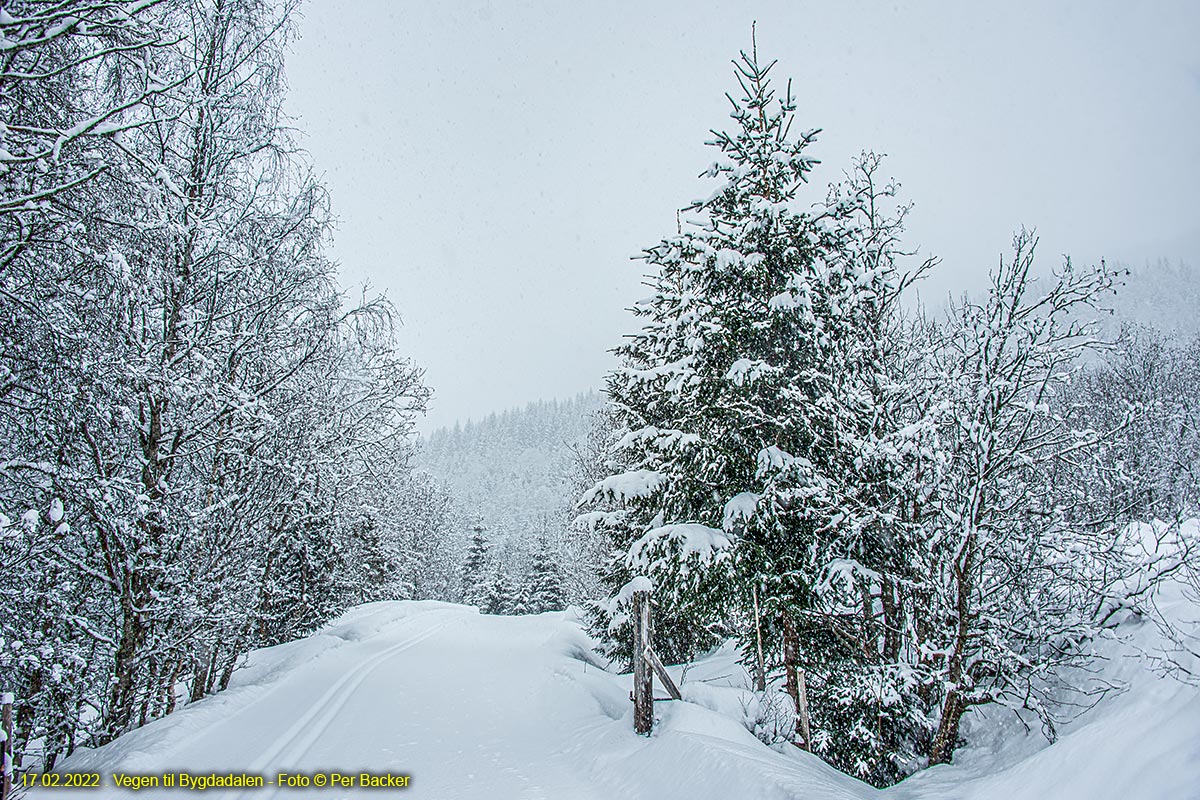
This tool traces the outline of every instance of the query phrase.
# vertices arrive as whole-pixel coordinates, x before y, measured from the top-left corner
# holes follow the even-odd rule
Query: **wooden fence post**
[[[633,651],[634,689],[634,724],[635,732],[642,735],[650,735],[653,723],[653,673],[645,653],[650,644],[650,604],[648,591],[635,591],[632,595],[633,627],[634,634]]]
[[[756,584],[752,584],[752,594],[757,646],[757,662],[756,691],[765,692],[766,688],[766,671],[763,647],[760,615]]]
[[[8,800],[12,790],[13,764],[12,750],[13,728],[12,707],[15,699],[12,693],[5,692],[0,697],[0,705],[2,705],[2,733],[0,739],[2,746],[3,777],[0,783],[0,800]]]
[[[803,741],[803,749],[812,753],[810,726],[810,722],[805,675],[803,670],[797,668],[798,708],[798,720]]]
[[[809,727],[809,717],[806,687],[803,671],[799,669],[799,641],[795,621],[788,610],[784,610],[779,613],[783,637],[783,659],[785,668],[786,690],[792,699],[796,716],[796,732],[804,741],[796,746],[811,752],[811,745]]]

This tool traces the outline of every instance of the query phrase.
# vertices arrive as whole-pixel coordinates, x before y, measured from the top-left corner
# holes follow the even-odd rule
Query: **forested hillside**
[[[489,555],[485,563],[471,567],[482,574],[465,578],[466,598],[486,606],[498,574],[508,585],[499,587],[502,593],[515,594],[537,560],[539,550],[562,568],[566,600],[577,602],[590,597],[587,590],[595,585],[596,576],[588,570],[595,566],[590,537],[572,528],[573,510],[582,488],[577,474],[581,449],[585,448],[603,399],[595,392],[564,401],[540,401],[435,432],[422,441],[415,463],[446,486],[471,529],[477,528]],[[472,595],[471,585],[482,584],[479,595]]]
[[[1117,335],[1122,324],[1156,328],[1167,336],[1182,342],[1200,335],[1200,273],[1194,265],[1184,262],[1173,263],[1161,260],[1156,262],[1129,266],[1112,305],[1113,315],[1105,320],[1104,331],[1110,335]]]

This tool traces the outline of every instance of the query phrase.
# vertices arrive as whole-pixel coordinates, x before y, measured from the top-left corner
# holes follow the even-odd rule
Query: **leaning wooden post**
[[[810,720],[805,675],[803,670],[797,668],[798,708],[798,720],[803,741],[803,749],[810,752],[812,751],[811,743]]]
[[[632,592],[632,608],[634,639],[633,644],[634,710],[634,722],[635,732],[642,735],[650,735],[653,723],[653,672],[645,654],[650,644],[650,593],[646,589]]]
[[[682,700],[682,694],[657,655],[649,646],[644,652],[646,660],[652,669],[654,674],[658,676],[664,687],[673,700]]]
[[[2,732],[0,732],[0,742],[2,746],[3,777],[0,786],[0,800],[8,800],[12,792],[13,760],[12,754],[13,728],[12,707],[15,699],[12,693],[5,692],[0,697],[0,705],[2,705]]]

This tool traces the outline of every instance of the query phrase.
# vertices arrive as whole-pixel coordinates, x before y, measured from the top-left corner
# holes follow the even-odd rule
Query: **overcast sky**
[[[863,148],[889,154],[885,167],[915,204],[907,242],[944,262],[921,291],[928,299],[977,286],[1022,223],[1041,234],[1040,261],[1049,267],[1068,252],[1076,261],[1186,259],[1196,264],[1200,248],[1200,47],[1198,2],[928,3],[775,2],[749,3],[404,2],[395,0],[308,3],[288,66],[291,112],[317,170],[325,175],[340,222],[334,250],[348,288],[367,282],[393,299],[403,317],[402,348],[424,366],[435,396],[424,430],[542,398],[562,397],[600,386],[614,347],[635,325],[625,308],[644,295],[637,253],[675,230],[675,209],[708,192],[695,176],[712,160],[704,144],[711,128],[727,126],[732,57],[750,44],[751,21],[757,20],[759,55],[778,59],[777,78],[793,77],[800,125],[824,129],[811,153],[823,162],[813,174],[813,201]]]

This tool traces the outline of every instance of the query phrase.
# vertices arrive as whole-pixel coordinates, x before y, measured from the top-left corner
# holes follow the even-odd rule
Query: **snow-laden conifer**
[[[928,456],[921,444],[928,431],[900,374],[909,365],[908,328],[898,309],[899,294],[928,264],[906,273],[897,264],[904,209],[895,203],[896,186],[880,179],[878,157],[866,153],[827,195],[804,193],[815,160],[807,153],[818,131],[797,129],[790,86],[779,94],[754,51],[735,62],[739,94],[730,96],[732,126],[709,141],[717,156],[703,175],[714,183],[712,191],[683,210],[679,231],[645,252],[651,294],[633,309],[642,326],[618,351],[623,365],[609,375],[607,389],[622,436],[608,454],[613,469],[582,496],[586,520],[618,548],[605,580],[612,591],[639,574],[655,582],[656,647],[669,658],[684,658],[734,632],[749,642],[752,597],[758,595],[763,632],[776,665],[782,648],[790,691],[795,691],[797,668],[808,667],[825,713],[816,720],[841,728],[878,715],[878,682],[895,683],[898,640],[882,634],[900,625],[897,603],[882,602],[892,615],[874,610],[880,594],[894,594],[915,565],[906,550],[913,540],[911,504],[920,496],[919,480],[900,480]],[[595,620],[617,653],[625,653],[625,610],[616,597],[601,606]],[[872,676],[861,690],[827,680],[837,673]],[[865,747],[882,752],[888,743],[878,736]]]

